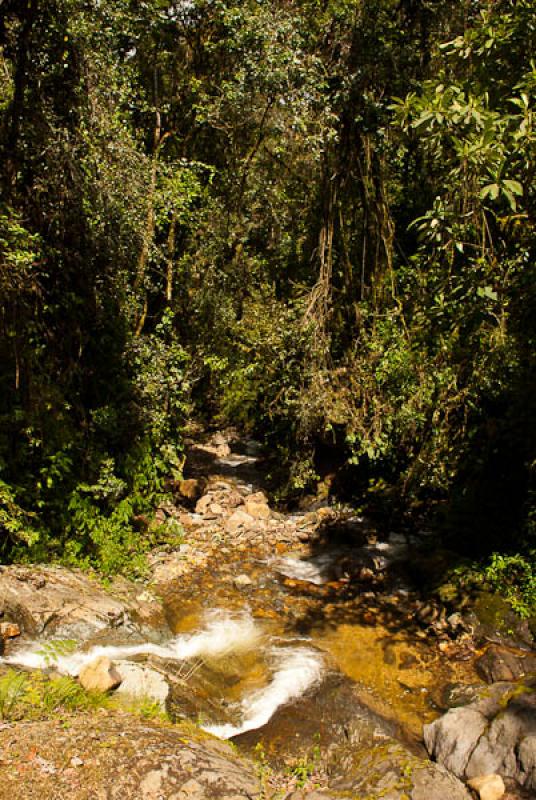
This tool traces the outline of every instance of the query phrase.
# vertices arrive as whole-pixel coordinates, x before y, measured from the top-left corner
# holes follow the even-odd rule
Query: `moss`
[[[505,629],[508,625],[508,621],[512,614],[511,606],[500,595],[489,592],[481,592],[478,597],[474,607],[474,611],[481,624],[494,627],[500,630]]]
[[[534,687],[528,686],[522,683],[519,683],[510,690],[504,693],[504,694],[500,699],[500,707],[506,710],[511,701],[517,697],[521,696],[528,693],[532,693],[535,691]]]
[[[381,798],[385,796],[391,796],[391,792],[397,792],[400,800],[406,799],[413,789],[415,772],[423,766],[421,760],[407,751],[400,745],[390,742],[383,744],[379,744],[359,750],[355,753],[350,777],[354,776],[355,784],[359,789],[359,794],[355,794],[355,789],[352,796],[359,800],[366,800],[366,798]],[[392,778],[384,785],[386,776],[392,772]]]

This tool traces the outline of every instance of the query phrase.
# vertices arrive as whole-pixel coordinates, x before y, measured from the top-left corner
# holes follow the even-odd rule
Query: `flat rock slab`
[[[255,800],[261,796],[261,787],[253,765],[238,755],[229,745],[188,726],[172,726],[154,721],[145,721],[130,715],[109,713],[79,716],[60,721],[54,720],[11,725],[0,730],[0,796],[14,800],[142,800]]]
[[[143,629],[146,633],[167,628],[161,604],[147,591],[126,580],[120,579],[112,591],[107,591],[95,580],[78,570],[70,570],[59,567],[31,566],[0,567],[0,607],[6,618],[19,624],[23,634],[33,637],[38,636],[69,638],[85,640],[101,630],[123,627],[133,631]]]

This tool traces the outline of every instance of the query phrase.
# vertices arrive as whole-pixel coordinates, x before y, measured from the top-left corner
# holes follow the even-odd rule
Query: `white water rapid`
[[[249,613],[238,615],[221,610],[213,610],[206,615],[204,627],[198,633],[178,635],[162,646],[150,642],[128,646],[96,646],[84,652],[78,651],[68,655],[54,654],[45,642],[38,642],[5,658],[0,658],[0,662],[35,669],[45,669],[52,665],[62,674],[77,676],[83,667],[103,655],[116,662],[124,661],[140,655],[152,655],[165,659],[180,661],[191,659],[217,659],[232,653],[245,653],[264,648],[263,633]],[[320,653],[304,646],[294,649],[280,647],[270,649],[269,655],[272,666],[272,677],[269,684],[247,696],[239,703],[243,722],[238,725],[207,725],[204,729],[222,738],[229,738],[245,731],[256,729],[266,724],[280,706],[300,696],[321,679],[323,671],[323,659]]]
[[[242,700],[241,709],[243,719],[241,725],[235,726],[230,724],[210,726],[206,726],[205,730],[221,738],[227,739],[250,730],[256,730],[267,723],[278,708],[290,701],[298,698],[319,681],[323,672],[323,660],[319,652],[308,648],[290,649],[274,649],[272,653],[275,669],[271,682],[265,687],[256,691]]]
[[[127,660],[133,657],[143,655],[152,655],[165,659],[180,661],[195,658],[215,658],[222,657],[230,653],[243,653],[259,647],[262,641],[262,633],[249,614],[233,615],[223,610],[213,610],[207,614],[204,628],[199,633],[179,635],[164,645],[157,645],[150,642],[127,646],[96,646],[84,652],[77,652],[67,655],[52,656],[46,647],[46,642],[36,643],[26,649],[17,651],[11,656],[0,661],[33,669],[44,669],[52,664],[60,673],[77,676],[82,668],[100,656],[105,656],[114,661]]]
[[[293,556],[281,557],[274,560],[273,565],[276,571],[280,574],[292,579],[308,582],[317,585],[322,585],[330,580],[330,571],[337,558],[337,553],[327,553],[316,556],[307,558],[301,558]]]

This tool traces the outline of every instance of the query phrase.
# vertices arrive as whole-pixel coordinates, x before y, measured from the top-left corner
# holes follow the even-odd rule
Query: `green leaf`
[[[493,183],[483,187],[480,193],[480,198],[484,199],[489,196],[490,199],[493,200],[497,199],[499,192],[499,186],[497,183]]]
[[[505,187],[503,187],[503,193],[507,199],[511,209],[515,212],[517,210],[517,206],[516,202],[515,197],[510,190]]]
[[[493,290],[491,286],[486,286],[484,287],[479,287],[477,290],[477,295],[480,297],[485,298],[496,301],[498,297],[497,293]]]
[[[523,188],[521,184],[517,181],[513,180],[504,180],[504,185],[515,195],[519,196],[523,195]]]

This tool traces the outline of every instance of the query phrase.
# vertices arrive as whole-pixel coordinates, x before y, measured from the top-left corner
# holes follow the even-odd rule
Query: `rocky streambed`
[[[535,796],[536,778],[535,658],[529,628],[512,619],[501,627],[468,607],[461,611],[421,597],[416,576],[436,560],[433,541],[426,532],[410,539],[392,532],[380,532],[368,521],[348,511],[320,505],[307,513],[282,514],[269,507],[256,443],[240,443],[234,449],[225,436],[217,436],[190,448],[186,479],[174,486],[176,500],[156,510],[156,520],[177,519],[186,531],[180,548],[155,552],[150,557],[150,579],[143,586],[119,579],[106,589],[83,574],[54,567],[8,567],[0,571],[0,590],[5,642],[1,667],[72,675],[89,688],[110,691],[127,706],[133,700],[166,710],[173,723],[140,720],[117,707],[63,720],[5,723],[0,729],[0,797],[109,798],[293,797],[413,798],[470,798],[470,780],[484,800]]]

